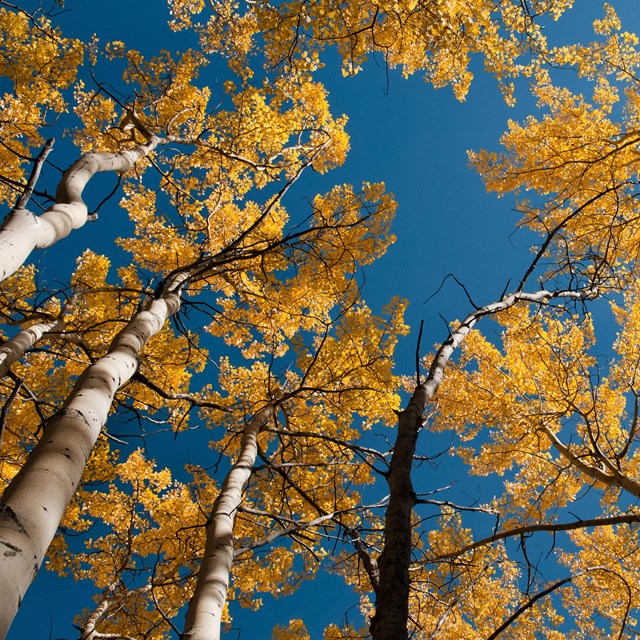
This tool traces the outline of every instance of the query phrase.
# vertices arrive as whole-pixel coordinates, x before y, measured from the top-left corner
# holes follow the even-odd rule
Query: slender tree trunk
[[[39,217],[24,208],[15,208],[7,216],[0,226],[0,281],[8,277],[20,267],[34,249],[49,247],[86,223],[88,219],[88,210],[82,198],[82,193],[89,180],[98,172],[114,171],[120,173],[126,172],[140,159],[157,147],[159,139],[153,136],[149,142],[131,150],[118,153],[95,153],[86,155],[73,164],[64,174],[56,193],[56,203]]]
[[[214,505],[207,524],[204,556],[198,574],[195,590],[188,607],[182,640],[219,640],[222,615],[227,593],[234,556],[233,539],[234,522],[244,489],[251,475],[257,453],[257,439],[260,432],[274,414],[274,406],[272,402],[256,413],[246,426],[243,432],[239,457],[227,475]]]
[[[409,591],[410,587],[409,574],[412,550],[411,534],[412,530],[411,515],[416,499],[411,480],[412,464],[424,410],[437,391],[444,377],[445,368],[454,352],[463,342],[476,323],[483,318],[505,310],[521,302],[544,303],[554,299],[565,298],[577,300],[592,299],[598,296],[598,290],[589,288],[581,290],[550,291],[542,290],[530,294],[518,291],[483,307],[478,308],[464,319],[438,349],[433,358],[428,375],[422,383],[418,382],[406,409],[399,414],[397,438],[394,447],[387,478],[390,491],[385,520],[383,551],[378,559],[379,585],[376,601],[376,612],[371,621],[370,629],[373,640],[408,640]]]
[[[42,322],[36,323],[22,330],[12,338],[4,343],[0,346],[0,378],[4,377],[9,371],[11,366],[16,362],[24,357],[28,350],[32,348],[46,333],[61,332],[65,326],[65,316],[70,306],[74,303],[77,298],[77,294],[73,294],[64,304],[56,319],[48,322]],[[66,340],[72,340],[73,336],[69,335]]]
[[[411,558],[412,512],[416,499],[411,480],[412,465],[419,431],[422,425],[422,417],[427,401],[427,396],[424,386],[420,385],[416,389],[406,409],[399,414],[397,439],[394,446],[387,479],[390,489],[388,506],[385,517],[384,540],[384,549],[378,560],[379,580],[379,588],[376,601],[376,612],[370,624],[371,635],[374,640],[407,640],[408,634],[409,570]]]
[[[11,339],[6,341],[0,348],[0,377],[4,377],[10,369],[11,365],[22,358],[25,354],[45,333],[62,329],[65,322],[61,319],[45,323],[37,323],[27,328],[22,330]]]
[[[134,373],[138,365],[139,353],[151,337],[159,332],[167,319],[179,309],[180,297],[178,293],[168,292],[160,299],[153,300],[143,311],[136,314],[114,340],[107,354],[86,369],[78,379],[71,393],[61,408],[45,426],[42,437],[31,453],[25,465],[8,486],[0,504],[0,639],[4,639],[21,603],[24,594],[36,575],[65,510],[77,487],[92,449],[106,421],[115,393]]]

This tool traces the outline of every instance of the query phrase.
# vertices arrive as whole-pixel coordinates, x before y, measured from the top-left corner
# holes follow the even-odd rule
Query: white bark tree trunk
[[[0,624],[0,639],[4,639],[26,591],[36,574],[68,504],[75,492],[92,449],[106,421],[115,393],[134,373],[138,365],[139,353],[151,337],[159,332],[167,319],[179,309],[181,300],[177,292],[167,292],[159,299],[154,300],[142,311],[136,314],[116,337],[105,355],[83,372],[63,406],[45,426],[42,437],[31,453],[25,465],[6,489],[0,503]]]
[[[5,279],[18,269],[34,249],[46,248],[70,234],[72,230],[82,227],[88,221],[88,209],[82,198],[82,192],[93,175],[99,172],[114,171],[120,173],[126,172],[140,159],[156,148],[161,139],[153,136],[148,142],[128,151],[117,153],[95,153],[86,155],[73,164],[64,174],[56,193],[56,203],[38,217],[26,209],[18,208],[11,211],[0,226],[0,281]]]
[[[45,323],[37,323],[27,328],[22,330],[11,339],[6,341],[0,348],[0,378],[5,376],[8,372],[12,364],[21,359],[26,353],[46,333],[52,331],[58,331],[64,327],[64,321],[61,319]]]
[[[219,640],[222,615],[227,593],[234,556],[233,539],[234,522],[244,489],[251,475],[257,454],[257,439],[260,432],[274,414],[275,409],[273,404],[269,404],[254,415],[243,431],[239,457],[227,475],[212,510],[206,529],[206,541],[204,555],[198,574],[196,587],[193,595],[189,602],[182,640]]]

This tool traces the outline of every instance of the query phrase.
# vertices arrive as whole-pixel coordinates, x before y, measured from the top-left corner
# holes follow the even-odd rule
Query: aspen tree
[[[459,448],[470,471],[481,475],[508,474],[502,493],[486,506],[476,508],[507,522],[502,533],[469,543],[470,530],[462,527],[461,508],[443,508],[441,529],[430,531],[430,551],[423,560],[435,563],[432,572],[416,568],[415,582],[450,584],[439,592],[443,606],[419,603],[421,597],[429,598],[429,588],[409,598],[409,567],[415,542],[411,510],[419,502],[411,484],[411,456],[425,407],[414,395],[406,411],[417,405],[406,447],[400,430],[393,457],[403,461],[403,490],[388,508],[385,550],[379,560],[381,590],[386,582],[387,564],[405,569],[387,584],[406,584],[402,597],[392,588],[389,597],[396,597],[388,619],[396,615],[397,624],[380,631],[377,624],[387,616],[386,594],[379,593],[371,630],[373,637],[407,637],[407,619],[429,633],[450,637],[478,633],[493,639],[506,632],[529,638],[545,627],[549,637],[557,637],[553,626],[563,622],[555,592],[562,593],[582,637],[625,636],[633,631],[635,571],[625,555],[635,556],[634,509],[622,514],[611,502],[634,500],[638,494],[633,451],[637,424],[636,355],[621,368],[616,359],[602,367],[589,350],[594,341],[590,318],[566,312],[564,320],[542,310],[531,312],[515,307],[500,317],[507,327],[498,346],[475,334],[461,366],[453,367],[433,415],[434,429],[455,429],[463,440],[479,440],[476,446]],[[534,90],[546,115],[513,124],[503,140],[508,152],[501,154],[480,153],[471,156],[491,188],[503,193],[525,187],[537,193],[522,205],[525,224],[541,233],[543,239],[531,264],[522,277],[516,297],[543,267],[546,281],[570,281],[577,287],[567,293],[587,300],[608,291],[625,291],[625,317],[635,317],[632,289],[637,266],[635,110],[637,37],[622,31],[613,9],[607,6],[605,18],[596,22],[596,32],[605,37],[589,46],[559,47],[552,55],[597,81],[592,105],[581,96],[552,84],[548,74],[542,73]],[[585,551],[561,553],[561,564],[572,567],[570,577],[545,580],[536,592],[519,593],[512,568],[503,571],[507,608],[494,604],[492,629],[480,612],[478,573],[490,566],[492,575],[508,565],[500,540],[521,536],[525,566],[530,574],[538,570],[528,557],[524,540],[529,533],[575,531],[571,536]],[[592,517],[558,521],[586,485],[600,492],[602,512]],[[611,119],[619,93],[607,76],[616,76],[620,84],[631,84],[621,122]],[[624,328],[616,341],[616,351],[633,342]],[[595,539],[615,553],[596,556]],[[610,608],[603,601],[607,588],[616,594]],[[427,379],[438,369],[438,349]],[[397,527],[396,513],[403,513],[404,528]],[[457,345],[456,328],[446,344]],[[566,433],[575,424],[575,433]]]
[[[380,585],[377,594],[375,615],[371,622],[371,633],[374,640],[408,638],[409,594],[409,571],[412,543],[412,526],[411,517],[416,498],[411,479],[411,470],[418,436],[422,426],[425,409],[442,383],[446,366],[455,350],[460,346],[478,321],[484,317],[500,313],[519,303],[545,303],[555,299],[590,300],[599,294],[596,288],[582,290],[551,291],[543,290],[533,293],[519,292],[506,296],[501,300],[478,309],[467,316],[455,329],[450,336],[439,348],[431,361],[429,371],[424,381],[417,385],[407,406],[398,416],[398,431],[389,468],[388,481],[390,490],[389,503],[385,517],[384,548],[378,560],[380,575]]]
[[[351,289],[349,272],[359,264],[358,252],[372,259],[388,242],[370,234],[392,211],[384,202],[381,206],[382,215],[360,214],[363,202],[382,196],[381,188],[371,187],[363,200],[345,187],[317,210],[328,218],[318,219],[316,227],[288,236],[281,231],[287,219],[278,205],[282,196],[307,165],[323,170],[342,160],[346,143],[342,121],[333,121],[320,85],[294,77],[260,88],[246,87],[235,96],[237,109],[219,113],[212,120],[193,105],[208,100],[208,90],[197,90],[190,83],[200,62],[187,52],[175,64],[165,58],[146,62],[140,55],[114,44],[108,54],[129,62],[129,82],[139,82],[143,88],[135,95],[133,107],[122,109],[131,126],[108,129],[118,105],[99,88],[94,95],[77,88],[78,111],[87,127],[82,142],[98,150],[83,157],[61,179],[57,193],[66,213],[86,218],[87,208],[80,197],[84,186],[95,171],[126,169],[156,148],[160,139],[148,129],[172,128],[168,140],[195,149],[187,164],[170,156],[167,161],[175,164],[163,185],[178,207],[183,193],[191,192],[205,198],[205,203],[187,215],[196,218],[188,236],[180,238],[174,229],[138,214],[144,210],[146,191],[130,190],[133,211],[138,213],[136,232],[145,238],[144,244],[124,240],[122,245],[135,253],[138,265],[167,275],[149,301],[141,300],[142,310],[135,313],[107,347],[106,352],[81,373],[65,402],[46,422],[45,433],[3,495],[4,546],[10,550],[3,573],[7,598],[3,600],[2,633],[3,637],[80,481],[83,469],[106,421],[117,391],[135,375],[143,349],[180,307],[180,292],[187,282],[212,279],[214,289],[225,289],[230,299],[251,280],[239,270],[236,283],[220,272],[234,273],[236,263],[248,262],[259,268],[273,253],[274,268],[286,269],[287,250],[326,237],[325,249],[318,247],[316,270],[335,270],[339,292]],[[284,186],[262,210],[250,202],[243,211],[234,204],[253,186],[262,187],[285,174]],[[4,252],[10,261],[7,274],[17,266],[29,249],[23,242],[17,215],[11,215],[5,226],[10,247],[17,247],[17,253]],[[154,96],[156,85],[147,78],[165,72],[167,64],[174,64],[175,76],[170,82],[171,95]],[[331,257],[331,240],[340,239],[353,246],[352,260],[343,265]],[[317,295],[308,297],[307,304],[317,298],[319,321],[333,297],[317,287]],[[196,131],[199,127],[232,141],[234,151]],[[130,152],[120,150],[132,133],[134,139],[146,139]],[[175,270],[175,248],[179,246],[181,266]],[[77,223],[73,222],[61,234],[52,234],[52,241],[66,234]],[[182,112],[195,113],[195,118],[185,124]],[[153,95],[152,108],[146,110],[147,90]],[[210,206],[206,220],[198,209]],[[162,244],[164,253],[155,249],[154,240]],[[135,170],[139,178],[149,163]],[[297,137],[290,148],[292,127]],[[183,103],[174,99],[183,90]],[[276,286],[269,275],[265,285]],[[282,324],[278,331],[294,331]],[[189,129],[189,137],[176,135]],[[194,183],[192,174],[199,174],[200,180]],[[288,301],[275,299],[276,307]],[[202,179],[201,171],[208,171],[208,178]],[[238,135],[237,126],[247,129]],[[225,228],[217,232],[222,220]],[[88,293],[80,301],[91,299]]]
[[[319,531],[326,527],[348,527],[349,513],[360,510],[356,497],[345,488],[341,497],[338,488],[357,479],[367,481],[367,470],[360,468],[353,458],[358,446],[351,440],[358,435],[351,427],[353,413],[373,418],[368,401],[380,402],[379,413],[385,415],[384,405],[393,406],[394,379],[389,368],[391,352],[398,331],[402,331],[401,316],[403,306],[398,302],[389,309],[390,317],[386,322],[372,317],[364,307],[344,311],[331,332],[312,342],[312,350],[300,358],[299,365],[304,369],[296,388],[286,388],[297,383],[290,372],[281,388],[274,388],[272,400],[261,407],[240,431],[241,441],[236,460],[226,477],[208,521],[204,555],[193,597],[190,601],[183,636],[190,638],[220,638],[220,623],[238,535],[234,522],[239,513],[260,515],[262,520],[282,519],[291,523],[288,534],[304,534],[308,546],[315,541],[321,554]],[[261,478],[254,470],[258,453],[267,463],[267,470],[283,477],[282,488],[270,478]],[[286,427],[267,428],[279,410],[285,414]],[[277,432],[281,442],[276,451],[270,452],[265,437]],[[253,474],[257,476],[245,505],[241,494]],[[274,540],[287,534],[286,528],[279,533],[272,530],[267,539]],[[287,513],[275,506],[286,500],[293,512]],[[246,549],[252,549],[266,543],[249,539]],[[331,483],[335,491],[327,493],[321,488]],[[294,505],[302,495],[303,501],[296,510]],[[261,446],[259,439],[260,431],[265,431]]]
[[[80,228],[91,218],[86,205],[82,198],[82,191],[94,173],[110,171],[121,173],[128,171],[136,161],[150,153],[158,144],[158,138],[152,138],[148,144],[140,145],[132,150],[115,153],[99,153],[86,155],[72,165],[65,173],[59,184],[56,194],[56,203],[45,212],[37,216],[23,208],[14,208],[0,225],[0,250],[2,257],[0,268],[0,279],[6,278],[22,265],[33,249],[47,248],[70,234],[72,230]]]
[[[11,482],[2,496],[1,544],[12,552],[4,555],[2,586],[3,600],[0,634],[4,637],[27,589],[36,574],[68,504],[77,488],[86,463],[105,423],[116,391],[131,378],[137,367],[137,356],[151,337],[161,330],[166,320],[178,310],[180,305],[179,292],[184,276],[171,283],[173,287],[160,298],[151,302],[145,309],[134,316],[128,324],[116,337],[105,356],[89,367],[77,381],[72,392],[61,409],[47,424],[45,433],[18,474]]]
[[[220,637],[220,625],[224,608],[233,559],[234,520],[242,498],[242,492],[249,478],[257,456],[257,439],[260,431],[272,417],[275,409],[272,403],[257,411],[243,430],[239,457],[226,477],[208,520],[206,542],[202,563],[198,572],[198,579],[187,612],[183,637],[194,639],[203,638],[216,639]]]

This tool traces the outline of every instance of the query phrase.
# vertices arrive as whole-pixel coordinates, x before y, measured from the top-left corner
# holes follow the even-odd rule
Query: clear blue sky
[[[510,210],[514,202],[485,194],[480,178],[467,167],[467,149],[496,148],[508,118],[520,119],[533,105],[522,95],[515,110],[505,106],[493,79],[484,77],[479,66],[466,103],[456,102],[450,89],[435,91],[416,76],[406,80],[391,72],[388,86],[384,67],[371,62],[357,78],[344,79],[336,65],[331,65],[320,74],[330,91],[334,113],[348,113],[352,149],[346,166],[325,176],[303,181],[291,197],[302,199],[336,183],[384,180],[400,204],[394,229],[399,241],[368,273],[364,296],[370,305],[378,309],[396,294],[410,301],[408,319],[414,332],[402,343],[397,362],[398,371],[412,374],[417,326],[422,318],[426,322],[423,346],[441,341],[447,332],[439,314],[449,320],[466,315],[470,307],[462,291],[451,281],[426,305],[422,303],[435,292],[448,272],[456,275],[479,304],[498,298],[510,277],[515,282],[530,257],[526,236],[511,236],[518,216]],[[115,39],[148,53],[164,48],[174,51],[185,37],[172,34],[165,25],[168,14],[163,2],[120,0],[67,0],[67,12],[59,17],[66,35],[84,38],[96,32],[103,42]],[[76,638],[77,634],[70,625],[72,616],[89,604],[93,591],[67,585],[43,571],[27,596],[9,640],[29,638]],[[319,615],[322,607],[316,596],[306,602],[301,594],[255,615],[242,610],[234,625],[243,628],[242,639],[266,637],[273,622],[285,623],[290,616],[307,618],[313,637],[319,637],[320,629],[329,621],[340,622],[342,611],[356,602],[334,588],[326,616]],[[113,212],[78,232],[59,249],[66,255],[78,255],[87,245],[100,251],[119,233]],[[600,3],[578,0],[570,31],[574,35],[592,21],[584,9],[595,12]],[[636,0],[614,2],[629,30],[640,29]],[[52,156],[57,165],[68,165],[74,158],[61,158]]]

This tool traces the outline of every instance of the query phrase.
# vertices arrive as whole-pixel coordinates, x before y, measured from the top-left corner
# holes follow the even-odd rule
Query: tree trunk
[[[106,421],[115,393],[134,373],[138,365],[138,355],[150,338],[161,330],[166,320],[180,308],[180,294],[171,292],[149,304],[146,309],[136,314],[114,340],[107,354],[85,370],[62,407],[45,426],[42,437],[31,453],[25,465],[8,486],[0,503],[0,632],[0,639],[4,639],[28,587],[33,580],[62,518],[65,509],[75,492],[92,449]]]
[[[411,516],[416,499],[411,480],[412,465],[419,431],[422,425],[422,417],[427,401],[427,394],[424,386],[420,385],[416,389],[406,409],[399,414],[397,436],[387,478],[390,490],[388,506],[385,517],[384,542],[383,552],[378,560],[379,578],[379,588],[376,601],[376,612],[371,622],[370,629],[373,640],[408,640],[409,569],[411,560],[412,544],[411,540],[412,528]]]
[[[64,322],[61,318],[47,323],[37,323],[27,328],[22,330],[11,339],[6,341],[0,348],[0,378],[5,376],[8,372],[12,364],[21,359],[26,353],[45,333],[63,328]]]
[[[110,171],[122,173],[128,170],[140,159],[156,148],[160,139],[153,137],[150,141],[131,150],[118,153],[95,153],[86,155],[73,164],[64,174],[56,193],[56,203],[38,217],[26,209],[18,208],[11,211],[0,226],[0,281],[5,279],[18,269],[34,249],[48,247],[70,234],[72,230],[82,227],[88,221],[88,210],[82,198],[82,193],[87,183],[95,173]]]
[[[398,433],[394,447],[387,479],[390,488],[389,499],[385,520],[383,551],[378,559],[379,579],[379,588],[376,600],[376,612],[371,621],[370,629],[373,640],[408,640],[409,571],[412,549],[411,535],[412,531],[411,516],[416,499],[411,480],[412,464],[424,410],[437,391],[444,377],[445,368],[453,354],[479,320],[510,308],[522,301],[542,304],[554,299],[567,298],[576,300],[593,299],[600,294],[594,287],[581,290],[539,291],[531,294],[519,291],[505,296],[498,301],[476,309],[464,319],[436,351],[432,360],[429,372],[423,383],[419,381],[406,409],[399,414]]]
[[[239,457],[227,475],[214,505],[207,524],[204,556],[198,574],[196,586],[188,607],[182,640],[219,640],[222,615],[227,593],[234,556],[233,539],[234,522],[244,489],[251,475],[257,454],[257,439],[260,432],[274,414],[275,409],[272,402],[256,413],[246,426],[243,432]]]

